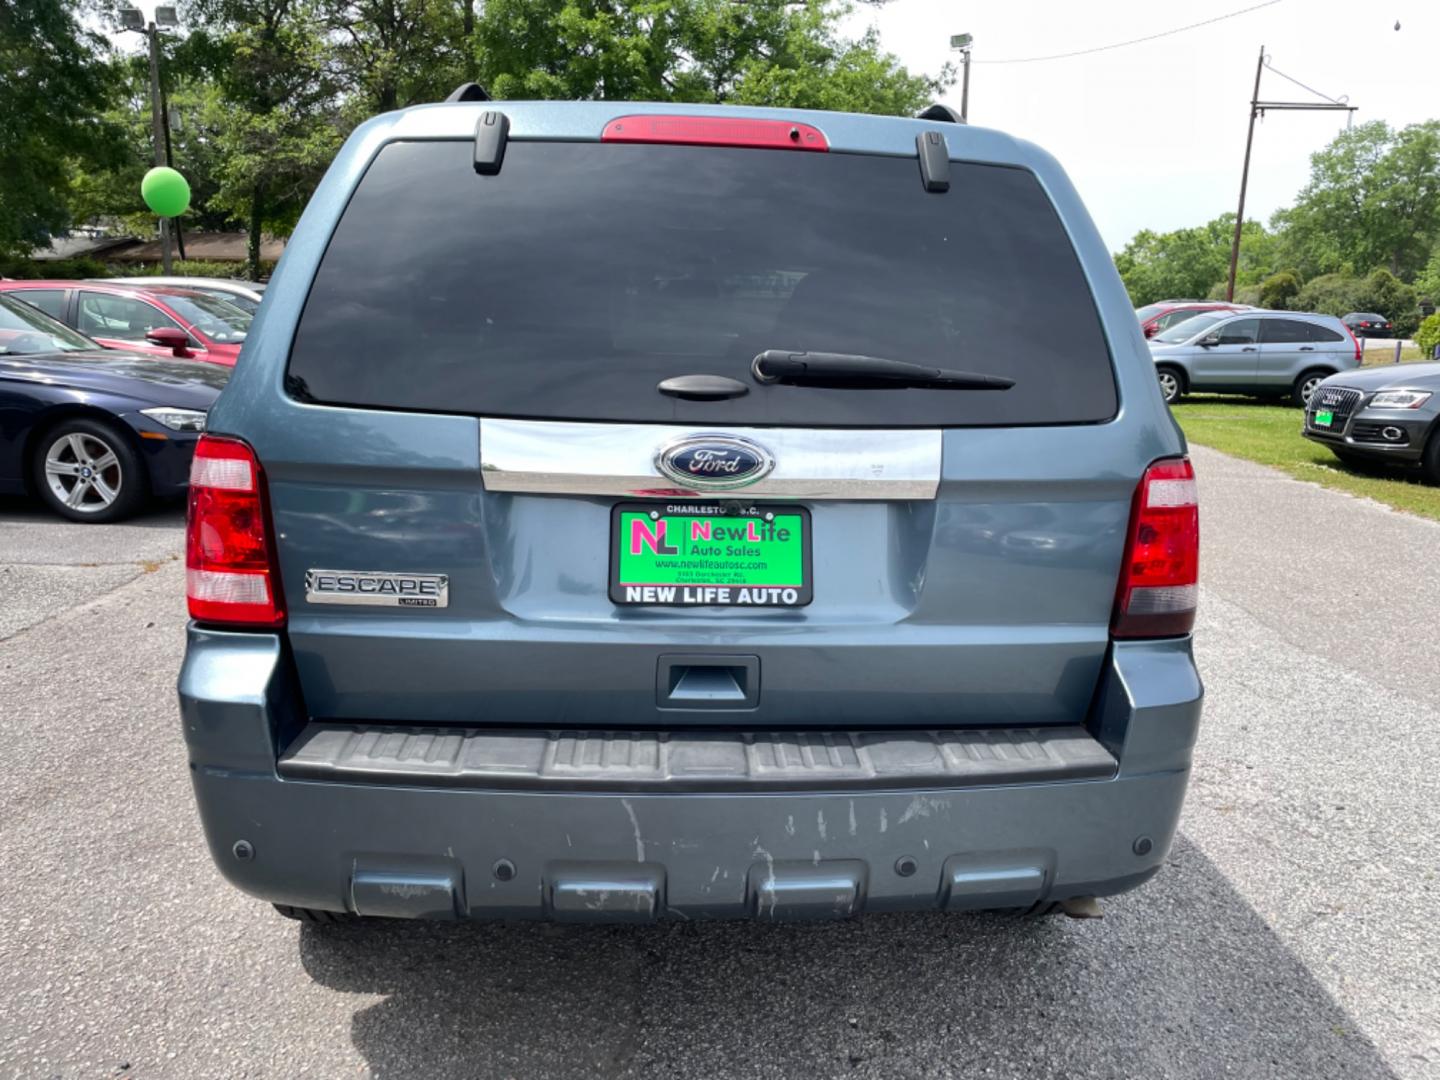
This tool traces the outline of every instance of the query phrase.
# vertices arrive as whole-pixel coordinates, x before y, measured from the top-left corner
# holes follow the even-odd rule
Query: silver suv
[[[896,909],[1044,908],[1136,887],[1163,866],[1184,798],[1203,694],[1190,649],[1197,593],[1198,525],[1195,478],[1111,256],[1059,165],[1030,144],[929,111],[919,119],[734,107],[509,101],[436,105],[382,115],[355,131],[305,211],[194,461],[187,566],[191,624],[179,690],[194,789],[213,858],[233,884],[302,919],[366,916],[636,920],[708,916],[827,917]]]
[[[1330,375],[1358,367],[1362,361],[1361,346],[1338,317],[1295,312],[1249,311],[1241,313],[1217,312],[1195,316],[1150,339],[1150,349],[1164,398],[1169,404],[1194,391],[1285,398],[1298,407],[1304,407],[1318,383]]]

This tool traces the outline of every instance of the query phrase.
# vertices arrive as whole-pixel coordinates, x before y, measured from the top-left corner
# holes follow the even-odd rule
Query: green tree
[[[1259,287],[1260,306],[1270,309],[1286,309],[1300,291],[1300,283],[1295,273],[1283,271],[1272,275],[1264,280]]]
[[[86,169],[76,163],[70,181],[69,202],[72,219],[78,222],[103,221],[117,225],[121,230],[141,235],[155,230],[156,219],[143,205],[139,189],[144,173],[154,164],[148,60],[144,52],[120,59],[115,65],[114,89],[102,119],[112,133],[112,157],[104,169]],[[186,63],[185,45],[162,35],[161,73],[172,164],[187,177],[192,193],[191,206],[182,219],[182,231],[224,229],[230,222],[230,215],[210,204],[218,191],[219,133],[205,126],[203,121],[219,92],[214,83]]]
[[[246,223],[250,277],[259,277],[262,233],[288,232],[342,141],[347,128],[340,114],[340,92],[322,8],[317,0],[194,0],[188,13],[198,26],[187,42],[190,62],[210,74],[217,91],[201,102],[197,122],[213,134],[218,160],[215,171],[216,191],[208,205]]]
[[[322,6],[322,19],[331,39],[335,71],[349,96],[348,109],[359,118],[422,102],[440,100],[469,76],[464,10],[453,0],[328,0]]]
[[[1113,258],[1132,300],[1137,307],[1163,299],[1207,297],[1218,286],[1223,297],[1234,226],[1234,214],[1224,214],[1202,226],[1159,234],[1147,229],[1139,233]],[[1274,239],[1259,222],[1247,221],[1242,228],[1241,255],[1237,278],[1240,285],[1255,285],[1273,270]]]
[[[1380,120],[1344,132],[1311,158],[1311,180],[1298,196],[1295,206],[1276,215],[1271,224],[1284,233],[1297,264],[1305,273],[1361,272],[1383,265],[1396,277],[1409,278],[1422,268],[1440,236],[1440,121],[1432,120],[1396,131]]]
[[[1307,281],[1298,294],[1293,304],[1295,310],[1317,312],[1339,316],[1361,309],[1360,299],[1361,281],[1353,276],[1342,273],[1331,273],[1320,275]]]
[[[1419,298],[1422,303],[1427,302],[1432,305],[1440,306],[1440,245],[1436,246],[1424,270],[1417,276],[1414,284]]]
[[[475,27],[475,47],[479,78],[497,98],[592,99],[768,104],[904,114],[916,111],[954,82],[948,65],[937,77],[910,74],[894,57],[880,51],[873,33],[855,40],[844,37],[838,28],[851,6],[820,0],[753,0],[746,4],[720,0],[488,0]]]
[[[1428,357],[1432,356],[1436,348],[1440,343],[1440,312],[1428,316],[1420,324],[1415,333],[1415,341],[1420,348],[1423,356]]]
[[[1401,336],[1408,336],[1413,333],[1419,321],[1419,315],[1416,290],[1412,286],[1406,285],[1385,269],[1375,269],[1360,282],[1357,291],[1357,310],[1373,311],[1384,315],[1394,323],[1396,332]]]
[[[102,38],[80,25],[75,0],[5,0],[0,5],[0,254],[23,255],[69,225],[69,179],[75,172],[106,167],[114,153],[111,131],[101,118],[113,81]]]
[[[1298,310],[1314,311],[1339,316],[1355,311],[1376,312],[1393,321],[1401,335],[1407,335],[1413,331],[1419,319],[1416,289],[1400,281],[1384,269],[1376,269],[1364,278],[1338,273],[1322,275],[1311,280],[1301,289],[1291,306]]]

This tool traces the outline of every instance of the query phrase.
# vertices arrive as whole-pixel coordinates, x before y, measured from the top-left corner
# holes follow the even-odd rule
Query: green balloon
[[[180,172],[172,168],[161,166],[150,169],[142,180],[141,193],[145,203],[156,215],[169,218],[183,214],[189,206],[191,194],[189,184]]]

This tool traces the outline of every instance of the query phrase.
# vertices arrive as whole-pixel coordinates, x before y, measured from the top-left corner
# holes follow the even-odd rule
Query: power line
[[[1266,2],[1194,23],[1138,38],[1076,51],[1042,56],[991,60],[976,58],[973,62],[977,64],[1022,64],[1065,59],[1107,51],[1156,40],[1213,24],[1268,7],[1283,1],[1281,0],[1266,0]]]

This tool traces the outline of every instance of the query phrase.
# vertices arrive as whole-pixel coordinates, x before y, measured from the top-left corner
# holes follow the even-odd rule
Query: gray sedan
[[[1421,465],[1428,480],[1440,484],[1440,362],[1389,366],[1341,373],[1326,379],[1314,390],[1307,405],[1303,430],[1305,437],[1329,447],[1344,462],[1359,465],[1385,461]]]

